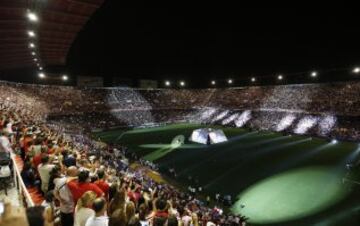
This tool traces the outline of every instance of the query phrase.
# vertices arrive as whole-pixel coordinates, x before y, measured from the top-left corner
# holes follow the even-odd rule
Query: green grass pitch
[[[116,142],[128,146],[130,150],[159,165],[161,170],[172,166],[178,174],[177,180],[185,185],[189,183],[188,176],[197,179],[207,194],[213,195],[217,192],[224,194],[231,194],[236,201],[230,209],[233,213],[240,213],[250,218],[249,222],[253,225],[311,225],[315,222],[322,222],[317,225],[338,225],[339,221],[343,225],[354,225],[351,210],[358,208],[353,193],[348,185],[343,183],[342,179],[346,173],[345,165],[355,154],[359,144],[346,142],[332,144],[323,139],[295,135],[287,136],[277,133],[252,131],[242,128],[228,128],[217,126],[210,127],[222,128],[229,140],[228,142],[208,146],[189,142],[188,138],[194,129],[204,127],[204,125],[188,124],[174,124],[160,127],[128,130],[114,130],[102,132],[96,134],[100,139],[106,142]],[[171,142],[176,135],[184,135],[187,139],[185,143],[179,147],[172,147]]]

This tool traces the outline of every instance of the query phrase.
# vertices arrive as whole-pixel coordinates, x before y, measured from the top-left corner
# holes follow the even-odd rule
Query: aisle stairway
[[[31,187],[33,188],[27,188],[27,190],[29,193],[31,197],[31,198],[35,205],[41,205],[41,204],[44,200],[44,198],[42,194],[38,190],[36,187]],[[15,158],[15,161],[18,168],[21,171],[23,167],[23,161],[20,156],[17,155]]]

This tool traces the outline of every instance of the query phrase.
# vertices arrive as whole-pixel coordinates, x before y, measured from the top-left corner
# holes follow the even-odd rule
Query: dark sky
[[[210,9],[206,8],[124,8],[120,5],[118,0],[107,0],[91,19],[80,33],[72,46],[67,59],[68,68],[73,74],[98,75],[109,77],[117,76],[125,78],[130,77],[135,78],[178,79],[183,78],[196,81],[207,78],[247,77],[253,75],[259,76],[277,73],[287,73],[307,71],[315,69],[324,70],[335,68],[351,67],[360,62],[360,15],[357,9],[339,9],[335,10],[321,9],[307,10],[303,9],[275,8],[241,8],[237,5]]]

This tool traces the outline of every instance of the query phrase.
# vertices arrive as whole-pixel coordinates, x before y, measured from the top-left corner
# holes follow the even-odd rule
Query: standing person
[[[12,150],[10,141],[7,136],[7,133],[3,131],[0,131],[0,152],[12,153],[11,152]]]
[[[74,209],[74,203],[72,195],[67,185],[67,181],[71,178],[77,176],[78,172],[77,168],[74,166],[72,166],[67,169],[66,175],[65,177],[57,178],[54,181],[55,186],[54,193],[55,197],[59,200],[60,206],[60,217],[62,225],[74,225],[74,215],[73,217]]]
[[[107,205],[106,200],[102,197],[103,198],[99,198],[95,199],[92,206],[95,212],[95,216],[90,217],[86,222],[85,226],[108,226],[109,219],[108,218],[106,215],[106,211]]]
[[[98,197],[100,197],[104,195],[103,191],[95,184],[90,182],[90,180],[89,171],[85,170],[80,170],[77,180],[72,180],[68,182],[68,186],[71,192],[73,197],[74,203],[77,203],[78,199],[86,192],[88,191],[92,191],[96,193]]]
[[[41,159],[41,163],[42,162],[38,167],[38,172],[40,176],[41,182],[41,189],[44,194],[47,192],[50,178],[50,173],[56,165],[50,164],[49,156],[46,154],[44,154]]]
[[[74,218],[74,226],[85,226],[87,219],[88,219],[96,214],[95,213],[93,209],[92,210],[93,203],[96,198],[96,193],[95,193],[91,191],[88,191],[84,193],[78,201],[75,209]]]
[[[99,169],[97,173],[98,179],[98,180],[93,183],[96,184],[104,193],[106,200],[110,200],[108,199],[109,189],[110,187],[108,183],[106,182],[105,178],[106,174],[105,176],[105,171],[103,169]]]
[[[30,187],[35,186],[36,178],[35,171],[32,167],[32,165],[30,161],[26,161],[24,164],[23,168],[21,172],[21,176],[26,187]]]

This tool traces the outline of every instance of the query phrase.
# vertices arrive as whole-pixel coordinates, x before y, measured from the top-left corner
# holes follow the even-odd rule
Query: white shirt
[[[33,145],[32,147],[31,145],[31,150],[30,151],[33,156],[35,156],[41,153],[42,146],[40,145]]]
[[[108,224],[109,218],[106,216],[102,216],[98,217],[92,216],[94,217],[90,217],[86,222],[85,226],[108,226]]]
[[[86,222],[88,219],[89,218],[95,216],[95,211],[89,208],[84,208],[84,207],[77,210],[75,210],[74,219],[74,226],[85,226]]]
[[[6,178],[11,176],[11,170],[9,166],[8,165],[6,166],[0,166],[0,178]]]
[[[55,165],[49,164],[41,164],[38,166],[38,170],[41,180],[41,188],[43,192],[45,192],[47,191],[50,178],[50,174],[51,170],[55,167]]]
[[[183,216],[181,220],[182,220],[184,226],[189,226],[192,218],[190,216],[186,215],[184,216]]]
[[[67,177],[63,177],[61,178],[56,178],[54,181],[55,187],[55,191],[58,191],[61,199],[60,204],[60,211],[63,213],[72,213],[74,208],[74,202],[72,196],[72,194],[67,185]]]
[[[10,153],[12,149],[11,150],[11,145],[9,139],[5,136],[0,136],[0,152],[6,152]]]
[[[150,226],[149,221],[145,220],[146,221],[140,221],[141,226],[149,226],[149,224]]]
[[[5,131],[9,133],[13,133],[12,127],[12,123],[10,121],[6,126]]]

